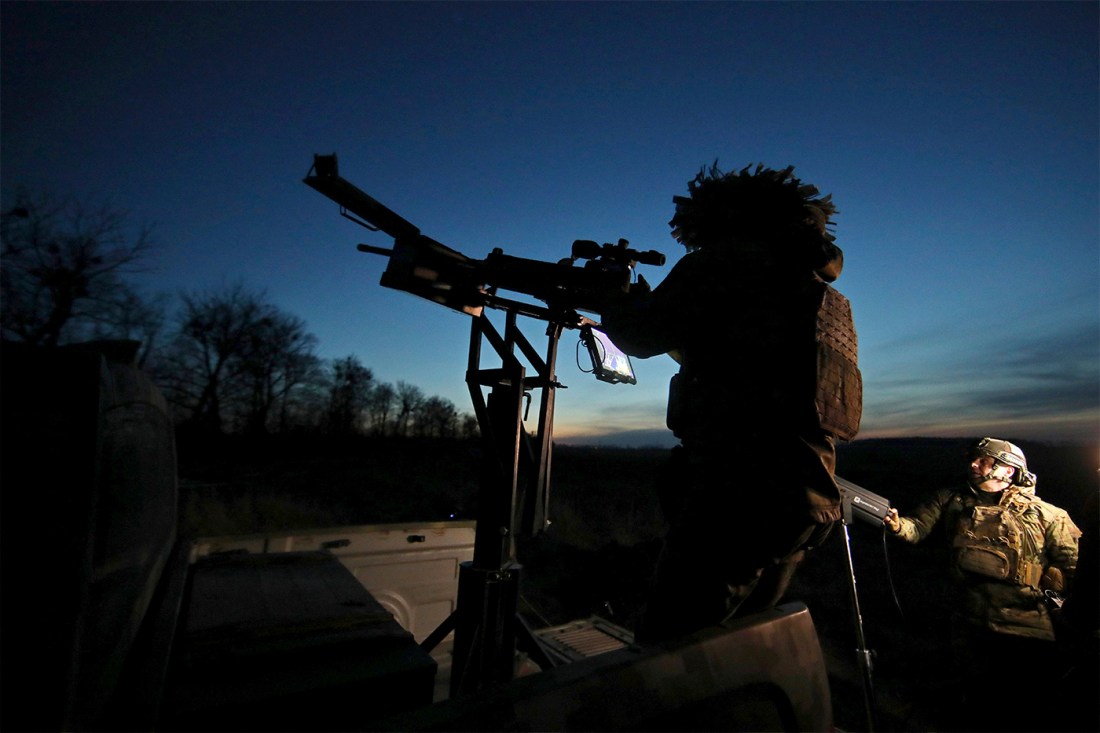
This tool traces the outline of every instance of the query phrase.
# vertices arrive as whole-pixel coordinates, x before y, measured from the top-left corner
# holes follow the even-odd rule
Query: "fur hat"
[[[689,196],[673,196],[676,210],[670,222],[673,237],[691,251],[702,248],[721,247],[735,250],[740,243],[766,244],[785,248],[784,256],[794,257],[793,262],[816,271],[827,281],[836,280],[843,262],[841,249],[834,244],[835,236],[828,230],[832,226],[831,217],[839,212],[831,201],[831,195],[821,196],[816,186],[805,184],[793,175],[793,165],[778,171],[759,165],[749,165],[737,172],[722,172],[716,162],[708,169],[704,167],[688,185]]]

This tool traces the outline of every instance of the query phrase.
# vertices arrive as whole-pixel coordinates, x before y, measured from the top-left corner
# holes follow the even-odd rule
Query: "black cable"
[[[882,531],[882,539],[883,553],[887,579],[891,592],[891,596],[901,618],[905,623],[905,615],[900,603],[892,575],[890,562],[887,549],[887,541],[885,524],[883,524]]]

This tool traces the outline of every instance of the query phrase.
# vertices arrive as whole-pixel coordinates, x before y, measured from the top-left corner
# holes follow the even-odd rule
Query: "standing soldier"
[[[829,285],[840,273],[844,258],[829,229],[836,210],[829,197],[795,177],[791,166],[777,171],[760,165],[726,173],[713,166],[689,182],[689,196],[673,196],[672,234],[688,251],[654,290],[635,291],[600,310],[603,330],[627,353],[642,358],[669,353],[681,366],[670,387],[666,423],[682,444],[673,450],[661,500],[670,525],[638,639],[644,643],[681,635],[779,603],[805,553],[823,540],[841,515],[839,490],[834,478],[836,440],[855,437],[862,412],[862,381],[857,365],[856,335],[848,301]]]
[[[896,537],[908,543],[922,542],[939,524],[952,548],[950,574],[952,585],[952,646],[962,678],[962,695],[966,702],[959,712],[966,716],[962,730],[1038,730],[1058,725],[1053,686],[1060,677],[1061,667],[1050,610],[1051,602],[1066,593],[1076,569],[1080,531],[1066,511],[1035,496],[1036,475],[1028,471],[1024,452],[1013,443],[993,438],[982,438],[969,451],[969,481],[964,488],[940,490],[905,518],[891,508],[883,522]],[[1021,705],[1005,705],[1006,679],[1022,684],[1015,688],[1033,698]]]

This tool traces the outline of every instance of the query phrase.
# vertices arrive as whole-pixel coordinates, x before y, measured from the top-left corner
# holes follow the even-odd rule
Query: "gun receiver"
[[[637,264],[664,265],[664,255],[656,251],[641,252],[628,247],[625,239],[602,246],[591,240],[575,240],[570,256],[555,263],[507,255],[497,247],[484,260],[476,260],[422,234],[418,228],[340,176],[336,155],[314,155],[314,163],[303,182],[341,206],[341,214],[374,231],[381,231],[394,238],[394,247],[390,249],[358,244],[359,251],[389,256],[389,263],[379,282],[384,286],[408,292],[472,315],[479,315],[484,307],[510,308],[526,315],[573,326],[580,322],[577,309],[598,312],[600,304],[613,294],[629,290],[634,269]],[[526,294],[546,303],[543,307],[499,297],[495,292],[499,289]],[[579,259],[587,260],[582,267],[573,266]]]

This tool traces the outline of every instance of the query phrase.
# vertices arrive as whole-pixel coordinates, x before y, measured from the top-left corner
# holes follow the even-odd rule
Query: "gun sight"
[[[628,248],[629,242],[625,239],[619,239],[617,244],[613,245],[609,243],[601,245],[592,240],[574,240],[572,247],[572,258],[577,259],[603,259],[633,266],[634,263],[661,266],[665,265],[665,258],[664,254],[655,250],[651,250],[644,252]]]

